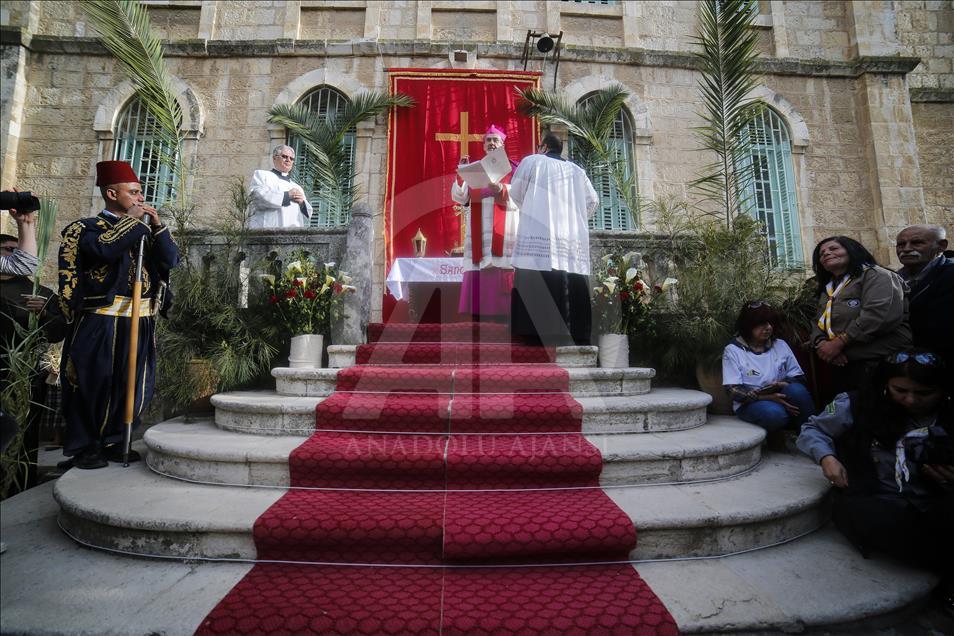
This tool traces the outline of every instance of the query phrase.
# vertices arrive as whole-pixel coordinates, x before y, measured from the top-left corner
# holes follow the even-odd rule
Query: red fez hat
[[[133,182],[140,183],[139,179],[128,162],[115,160],[101,161],[96,164],[96,171],[97,175],[95,185],[99,187],[107,186],[120,183],[129,183]]]

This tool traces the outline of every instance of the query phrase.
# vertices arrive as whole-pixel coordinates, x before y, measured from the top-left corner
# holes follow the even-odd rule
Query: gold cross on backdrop
[[[483,141],[483,135],[469,132],[469,112],[463,110],[459,115],[460,133],[436,133],[435,138],[438,141],[455,141],[459,143],[460,147],[460,157],[469,156],[468,147],[469,143]],[[455,255],[462,255],[465,236],[466,220],[464,213],[464,206],[456,204],[453,208],[460,221],[459,226],[460,230],[459,243],[451,250],[450,254]]]
[[[460,148],[460,157],[469,156],[468,149],[468,144],[474,142],[479,142],[483,140],[483,135],[471,133],[469,131],[469,112],[463,111],[459,113],[460,123],[460,133],[436,133],[435,138],[438,141],[455,141],[459,142]]]

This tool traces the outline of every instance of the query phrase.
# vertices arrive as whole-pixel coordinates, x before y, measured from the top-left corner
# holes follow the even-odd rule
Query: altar
[[[451,197],[451,187],[462,159],[481,159],[484,155],[483,140],[485,132],[493,126],[503,132],[504,148],[508,157],[519,159],[534,153],[539,145],[539,129],[534,119],[519,114],[519,90],[539,88],[541,72],[492,69],[388,68],[388,93],[405,95],[415,100],[419,107],[392,109],[388,122],[388,148],[383,217],[384,261],[387,267],[386,288],[382,304],[382,318],[384,322],[412,320],[407,309],[420,311],[437,301],[433,298],[440,292],[440,317],[443,321],[460,319],[456,312],[463,272],[458,257],[464,252],[465,208]]]
[[[386,278],[386,286],[389,293],[395,300],[408,303],[408,316],[412,321],[435,322],[454,322],[460,319],[457,311],[461,284],[464,271],[462,257],[401,257],[395,259]]]

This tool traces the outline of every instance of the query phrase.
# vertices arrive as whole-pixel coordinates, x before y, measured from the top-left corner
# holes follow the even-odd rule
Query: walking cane
[[[142,284],[142,272],[145,238],[144,236],[140,242],[135,278],[132,293],[131,321],[129,336],[129,351],[127,372],[124,439],[123,446],[123,466],[128,468],[132,439],[132,425],[134,420],[139,330],[139,324]]]

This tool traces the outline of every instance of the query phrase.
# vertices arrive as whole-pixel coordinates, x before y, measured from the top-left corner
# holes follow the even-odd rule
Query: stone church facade
[[[365,90],[387,90],[387,68],[467,67],[520,70],[527,32],[563,33],[560,63],[555,79],[553,59],[531,54],[527,69],[544,71],[542,83],[576,101],[615,81],[631,93],[618,135],[636,172],[639,194],[646,199],[694,198],[687,185],[706,161],[691,129],[701,124],[693,39],[699,19],[695,1],[570,2],[553,0],[287,1],[146,0],[155,30],[169,40],[166,55],[183,110],[186,148],[198,167],[191,179],[200,224],[210,225],[228,199],[227,183],[269,165],[269,149],[286,140],[286,131],[265,121],[270,106],[310,99],[320,108]],[[783,207],[765,212],[785,216],[791,230],[787,248],[804,263],[818,239],[837,233],[859,238],[882,262],[893,262],[893,239],[899,229],[910,223],[938,223],[954,229],[954,1],[761,1],[759,7],[760,86],[755,94],[769,106],[765,129],[775,131],[765,186]],[[133,97],[132,86],[94,38],[78,1],[4,1],[0,14],[2,25],[2,184],[54,195],[59,201],[61,225],[96,211],[98,203],[92,180],[96,161],[122,156]],[[383,292],[383,205],[387,150],[387,120],[383,117],[359,127],[352,136],[361,198],[371,206],[374,230],[374,289]],[[608,223],[602,236],[651,235],[656,228],[651,214],[643,213],[636,222]],[[304,231],[341,238],[342,229],[322,226]],[[380,315],[380,293],[374,293],[374,315]],[[324,225],[347,223],[342,217]]]

